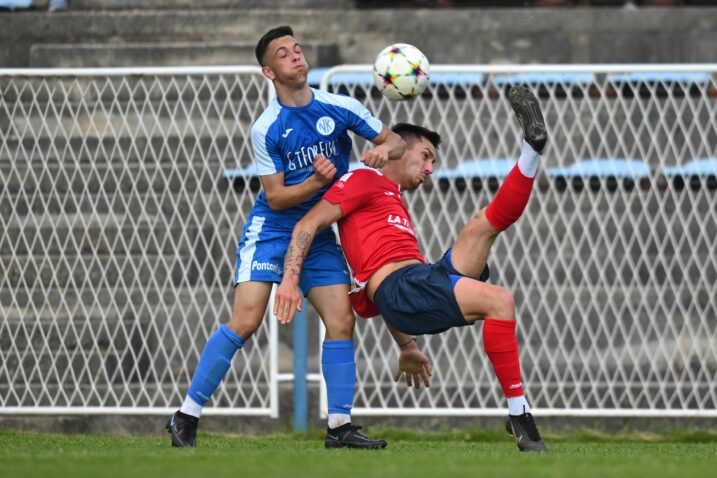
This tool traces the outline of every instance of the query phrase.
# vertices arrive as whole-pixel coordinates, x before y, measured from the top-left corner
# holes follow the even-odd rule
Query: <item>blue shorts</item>
[[[282,279],[285,255],[291,239],[291,231],[272,223],[270,218],[251,215],[245,227],[237,252],[236,272],[234,278],[235,286],[242,282],[252,281],[280,283]],[[305,296],[312,287],[340,284],[350,284],[350,275],[342,252],[336,241],[335,234],[331,228],[326,228],[317,234],[303,265],[299,286]]]
[[[394,271],[385,278],[374,294],[374,301],[386,321],[401,332],[412,335],[437,334],[454,327],[469,325],[465,320],[460,309],[453,290],[457,281],[464,276],[460,275],[452,265],[451,256],[452,249],[449,249],[440,260],[433,264],[415,264]],[[489,269],[487,264],[479,280],[486,282],[489,276]]]

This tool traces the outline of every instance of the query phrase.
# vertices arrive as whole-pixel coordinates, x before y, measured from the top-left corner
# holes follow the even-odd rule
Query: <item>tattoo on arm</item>
[[[311,240],[311,235],[304,231],[300,231],[297,237],[297,246],[302,250],[307,248]]]
[[[313,237],[309,232],[302,231],[297,234],[287,250],[285,261],[285,268],[287,273],[293,278],[299,276],[305,258],[308,252],[308,249],[312,241]]]
[[[289,272],[288,267],[293,261],[293,255],[294,255],[293,251],[293,247],[290,243],[285,256],[285,268],[287,272]],[[292,277],[296,276],[295,270],[293,267],[290,272],[290,277]]]

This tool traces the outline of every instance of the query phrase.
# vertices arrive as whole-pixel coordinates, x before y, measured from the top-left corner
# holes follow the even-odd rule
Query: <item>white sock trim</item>
[[[509,411],[509,414],[513,416],[518,416],[524,413],[531,413],[531,409],[524,395],[517,397],[513,397],[507,398]]]
[[[329,413],[328,416],[328,427],[332,429],[336,428],[345,424],[351,422],[351,416],[348,414],[343,414]]]
[[[523,140],[523,144],[521,154],[518,160],[518,166],[522,174],[531,178],[536,177],[538,165],[540,155],[533,149],[527,141]]]
[[[180,406],[180,411],[185,414],[193,416],[197,418],[201,418],[202,412],[202,406],[196,402],[188,396],[186,396],[185,400],[181,407]]]

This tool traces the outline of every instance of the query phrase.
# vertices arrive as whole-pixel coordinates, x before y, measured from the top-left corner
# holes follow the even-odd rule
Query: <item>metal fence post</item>
[[[306,432],[308,429],[308,396],[307,381],[308,363],[307,359],[308,337],[307,315],[306,312],[307,302],[304,300],[301,312],[297,312],[293,321],[293,340],[294,362],[294,432]]]

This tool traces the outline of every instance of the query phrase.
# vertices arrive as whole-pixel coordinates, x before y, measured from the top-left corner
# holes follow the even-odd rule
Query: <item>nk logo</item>
[[[335,124],[333,119],[327,116],[319,118],[316,124],[316,128],[319,133],[325,136],[329,135],[333,132],[335,128]]]

